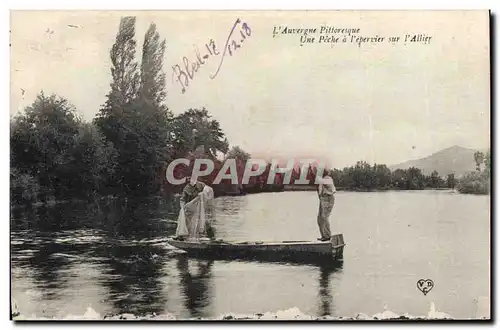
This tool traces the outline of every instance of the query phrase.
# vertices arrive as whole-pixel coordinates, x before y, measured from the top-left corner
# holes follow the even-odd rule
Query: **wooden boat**
[[[337,234],[332,236],[331,241],[291,241],[269,242],[255,241],[233,242],[229,242],[221,240],[210,240],[206,239],[194,240],[178,240],[174,238],[169,238],[166,242],[176,248],[184,251],[191,255],[200,256],[211,257],[215,259],[239,258],[248,259],[286,261],[305,261],[342,260],[345,243],[342,234]]]

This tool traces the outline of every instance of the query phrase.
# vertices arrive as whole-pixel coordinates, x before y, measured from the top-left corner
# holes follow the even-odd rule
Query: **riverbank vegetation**
[[[215,164],[215,172],[200,179],[211,185],[227,159],[236,159],[238,170],[238,184],[234,184],[227,178],[214,187],[216,195],[224,195],[273,191],[293,190],[283,182],[284,174],[277,174],[274,181],[268,185],[267,180],[271,166],[269,162],[262,174],[252,178],[248,184],[241,184],[243,169],[251,155],[235,145],[232,149],[220,124],[205,108],[189,109],[176,115],[167,106],[166,76],[163,71],[163,61],[165,53],[165,40],[161,38],[154,23],[150,24],[145,36],[140,60],[136,58],[135,17],[125,17],[121,19],[116,39],[110,50],[111,74],[112,81],[105,101],[91,122],[82,119],[70,101],[57,95],[47,95],[41,92],[30,106],[13,118],[10,123],[11,205],[30,205],[72,200],[93,200],[104,197],[125,198],[135,198],[157,196],[169,199],[183,187],[169,184],[166,179],[166,168],[171,161],[178,158],[211,158]],[[457,182],[453,174],[443,178],[436,172],[426,175],[416,168],[391,170],[384,164],[371,164],[361,161],[350,167],[329,170],[339,189],[362,191],[397,189],[408,190],[432,188],[454,188]],[[460,191],[481,190],[477,182],[485,176],[484,170],[460,182]],[[305,168],[309,189],[313,189],[317,168],[312,164]],[[178,166],[176,170],[176,178],[190,171],[189,167]],[[301,177],[301,169],[297,167],[291,172],[292,182]]]
[[[491,189],[491,154],[489,149],[486,154],[479,151],[474,154],[474,160],[476,164],[476,172],[471,172],[462,177],[458,183],[457,189],[460,193],[471,194],[489,194]]]

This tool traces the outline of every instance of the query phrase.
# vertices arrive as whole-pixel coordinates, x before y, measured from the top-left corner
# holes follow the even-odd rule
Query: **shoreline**
[[[456,189],[444,188],[405,189],[397,189],[393,188],[385,189],[349,189],[338,187],[335,189],[339,192],[357,192],[361,193],[374,192],[389,192],[394,191],[398,192],[419,191],[449,191],[457,194],[487,196],[491,194],[469,193],[459,193]],[[253,192],[253,191],[238,193],[231,193],[219,194],[214,198],[224,197],[241,196],[270,193],[293,192],[316,191],[316,186],[304,186],[288,187],[286,186],[281,190]],[[79,199],[73,199],[71,200],[50,200],[46,202],[39,202],[33,203],[28,206],[34,208],[45,207],[53,207],[60,204],[85,203],[90,201]],[[105,196],[96,196],[95,201],[126,201],[132,197]],[[145,200],[150,200],[159,199],[169,201],[163,196],[148,196],[144,197],[138,197],[132,199]],[[28,208],[27,204],[17,204],[15,203],[10,205],[10,209]],[[169,200],[175,200],[177,194],[173,194]]]
[[[437,311],[433,302],[431,302],[430,309],[426,315],[418,316],[409,315],[408,313],[398,314],[387,309],[382,312],[370,316],[363,313],[358,313],[357,315],[344,317],[340,316],[313,316],[305,314],[296,307],[284,310],[279,310],[275,312],[271,312],[248,314],[225,313],[215,317],[207,317],[179,318],[172,314],[168,313],[162,314],[136,315],[128,313],[103,316],[89,306],[83,315],[73,315],[69,314],[61,318],[51,317],[36,317],[36,315],[28,316],[22,315],[14,302],[12,308],[11,317],[13,321],[55,320],[100,320],[128,320],[135,321],[139,320],[158,321],[199,321],[201,320],[212,321],[288,321],[292,320],[303,321],[417,321],[440,320],[448,320],[453,321],[458,319],[444,312]],[[460,318],[460,320],[477,320],[489,321],[491,320],[487,314],[483,314],[468,318]]]

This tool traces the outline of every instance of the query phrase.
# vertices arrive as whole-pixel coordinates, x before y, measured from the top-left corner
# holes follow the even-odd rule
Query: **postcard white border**
[[[462,0],[448,1],[425,0],[413,1],[364,1],[352,0],[343,2],[318,0],[296,1],[255,0],[242,2],[228,1],[209,2],[200,0],[186,0],[173,2],[144,0],[140,1],[124,0],[117,2],[97,0],[75,1],[48,0],[42,1],[33,0],[25,1],[3,1],[1,5],[1,19],[0,40],[2,59],[2,73],[1,77],[2,91],[3,118],[1,131],[4,136],[0,141],[1,155],[1,174],[3,178],[0,200],[2,212],[5,216],[0,223],[3,228],[2,232],[4,236],[3,246],[0,250],[4,271],[0,273],[5,295],[0,301],[0,310],[3,315],[1,324],[10,328],[14,327],[13,322],[9,321],[7,315],[10,309],[8,297],[10,293],[10,278],[9,253],[10,231],[9,184],[9,121],[10,78],[9,73],[10,57],[8,44],[9,40],[10,10],[17,10],[38,9],[42,10],[59,9],[127,10],[140,9],[158,10],[177,9],[222,9],[226,10],[243,9],[261,10],[268,9],[298,10],[367,9],[379,10],[414,9],[439,10],[446,9],[452,10],[469,9],[491,9],[494,14],[500,13],[498,0],[492,1],[483,0],[467,1]],[[64,328],[77,326],[85,328],[94,328],[96,324],[63,324]],[[158,326],[167,326],[171,328],[186,327],[187,325],[173,323],[168,325],[159,323]],[[152,324],[133,324],[135,328],[145,328]],[[204,324],[209,328],[218,328],[221,324]],[[366,327],[376,325],[376,323],[362,324],[357,323],[358,326]],[[350,324],[331,324],[328,326],[344,327]],[[494,254],[497,264],[498,254],[498,242]],[[307,329],[317,324],[300,324]],[[495,45],[499,40],[499,35],[497,30],[495,37]],[[105,326],[119,327],[122,325],[114,323]],[[498,94],[498,84],[495,84],[496,88],[492,93]],[[495,160],[493,172],[497,173],[497,165]],[[406,324],[399,324],[392,327],[402,328]],[[495,231],[494,237],[498,237],[498,224]],[[494,116],[496,126],[498,126],[498,116]],[[497,184],[496,180],[494,186],[496,192]],[[479,323],[471,326],[478,327]],[[264,324],[255,324],[260,327]],[[279,327],[286,326],[280,323]],[[377,326],[386,326],[381,324]]]

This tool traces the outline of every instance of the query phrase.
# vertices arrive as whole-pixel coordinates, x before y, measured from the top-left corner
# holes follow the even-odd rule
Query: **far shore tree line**
[[[239,167],[244,167],[250,155],[237,146],[230,149],[228,140],[219,123],[205,108],[189,109],[175,116],[167,106],[166,77],[163,71],[163,62],[165,51],[165,40],[160,37],[155,24],[151,23],[145,35],[140,61],[136,58],[135,17],[123,17],[120,22],[115,41],[110,50],[112,82],[105,101],[91,123],[82,119],[75,108],[68,100],[56,95],[46,95],[40,91],[34,102],[11,120],[10,127],[11,205],[30,205],[51,201],[74,200],[95,200],[103,197],[132,198],[158,196],[170,198],[183,187],[169,185],[165,177],[166,166],[173,160],[179,158],[194,159],[201,156],[213,159],[217,171],[200,179],[210,185],[226,159],[236,159]],[[409,190],[431,188],[456,188],[465,193],[489,193],[490,152],[486,155],[478,154],[474,157],[479,169],[460,182],[451,174],[443,178],[436,172],[427,175],[417,168],[391,170],[385,165],[377,164],[371,165],[361,161],[350,167],[330,170],[339,189],[352,190],[377,190],[400,189]],[[216,194],[221,195],[304,189],[314,189],[315,168],[312,164],[308,169],[309,188],[285,186],[279,173],[273,184],[266,184],[271,164],[267,165],[265,173],[251,179],[247,185],[233,184],[228,179],[213,187]],[[292,178],[300,178],[300,169],[293,169]]]

